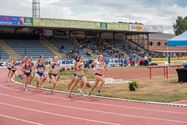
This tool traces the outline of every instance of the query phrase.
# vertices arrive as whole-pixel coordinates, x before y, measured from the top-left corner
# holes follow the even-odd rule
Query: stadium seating
[[[15,39],[17,40],[7,39],[9,40],[4,40],[8,45],[9,46],[15,50],[19,55],[21,57],[26,56],[24,55],[31,56],[34,58],[36,58],[40,56],[40,55],[44,55],[46,57],[50,57],[54,56],[53,53],[46,48],[36,40],[19,40]]]
[[[103,43],[104,44],[100,47],[99,48],[98,52],[95,53],[102,54],[106,57],[125,57],[135,53],[135,54],[140,55],[143,53],[143,54],[145,53],[142,49],[140,52],[140,50],[136,45],[132,44],[128,41],[120,40],[110,40],[112,41],[106,40],[108,41],[102,41]],[[94,48],[93,45],[95,44],[91,45],[90,44],[88,45],[92,47],[89,49]]]
[[[4,50],[0,48],[0,59],[8,59],[9,57],[9,56]]]
[[[131,42],[122,40],[103,40],[99,43],[103,43],[97,49],[96,44],[96,42],[92,40],[79,41],[73,42],[74,41],[70,39],[50,38],[52,39],[43,40],[44,43],[39,42],[39,40],[28,40],[10,39],[6,39],[2,40],[5,41],[7,45],[13,49],[21,57],[26,56],[24,55],[31,56],[34,58],[38,58],[41,54],[48,58],[54,56],[54,52],[53,52],[48,48],[45,45],[45,40],[53,45],[54,50],[63,53],[62,55],[66,55],[62,58],[69,59],[73,59],[76,55],[80,55],[88,59],[92,59],[96,57],[100,54],[105,55],[103,56],[107,59],[116,58],[122,59],[123,58],[125,62],[127,57],[132,58],[131,61],[132,62],[135,56],[137,58],[144,57],[145,53],[144,51],[139,49],[135,44],[131,44]],[[0,50],[2,58],[7,58],[8,56],[5,51]]]

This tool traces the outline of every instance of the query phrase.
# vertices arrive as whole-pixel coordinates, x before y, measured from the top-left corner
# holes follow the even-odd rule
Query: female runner
[[[93,91],[98,85],[99,84],[100,84],[99,87],[98,91],[97,89],[97,94],[100,94],[101,90],[102,87],[105,82],[105,77],[103,75],[103,70],[105,69],[107,71],[105,62],[103,61],[103,57],[104,56],[100,55],[98,56],[98,60],[95,61],[88,66],[95,72],[95,83],[93,87],[91,89],[88,94],[90,96]],[[95,68],[92,68],[93,67]]]
[[[50,64],[49,69],[50,74],[51,72],[50,78],[51,76],[51,82],[53,85],[52,90],[51,88],[51,92],[52,94],[54,89],[55,89],[58,79],[59,76],[58,76],[61,69],[59,61],[57,56],[56,55],[53,59],[53,62]]]
[[[36,75],[37,83],[37,87],[41,93],[41,88],[44,81],[45,81],[46,77],[44,73],[45,73],[46,69],[45,61],[43,56],[40,56],[40,57],[37,63],[36,64],[34,69],[36,70]]]
[[[8,75],[7,78],[8,76],[8,80],[10,80],[11,68],[13,67],[11,65],[12,61],[12,57],[10,56],[7,62]]]
[[[83,94],[84,94],[84,90],[88,82],[87,83],[87,78],[86,80],[84,69],[85,71],[84,65],[84,61],[83,63],[84,58],[80,56],[78,59],[78,61],[75,66],[76,70],[76,73],[75,80],[71,88],[69,93],[69,97],[70,97],[73,90],[81,80],[82,84],[83,82],[83,84],[80,89],[80,93]]]
[[[27,84],[29,84],[31,80],[33,69],[33,63],[30,61],[32,61],[32,57],[27,57],[27,59],[25,63],[23,63],[21,69],[23,73],[23,80],[24,86],[24,90],[27,91]]]
[[[15,73],[17,69],[16,66],[16,58],[12,58],[11,63],[9,68],[10,68],[9,81],[15,76]]]
[[[76,56],[75,59],[75,63],[72,68],[73,69],[75,69],[75,72],[73,73],[73,77],[68,85],[68,87],[66,89],[67,92],[73,84],[75,80],[76,76],[76,68],[75,67],[80,57],[81,56]]]

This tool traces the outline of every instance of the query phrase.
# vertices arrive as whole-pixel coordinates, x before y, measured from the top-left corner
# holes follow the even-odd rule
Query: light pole
[[[37,18],[35,17],[39,18],[40,16],[40,0],[32,0],[32,17],[34,17]]]

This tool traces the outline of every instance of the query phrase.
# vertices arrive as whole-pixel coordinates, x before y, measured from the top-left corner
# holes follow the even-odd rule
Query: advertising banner
[[[163,32],[163,26],[149,25],[143,25],[143,31],[146,32]]]
[[[129,25],[128,24],[120,23],[108,23],[108,30],[112,30],[123,31],[128,31],[129,29]]]
[[[77,39],[77,37],[80,38],[85,38],[85,32],[79,31],[73,31],[75,32],[71,32],[71,37],[75,36]]]
[[[53,19],[41,18],[43,19],[39,18],[33,18],[33,26],[49,27],[53,27],[66,28],[73,28],[88,29],[100,29],[100,23],[98,22],[81,21],[73,20],[67,20]]]
[[[143,29],[142,25],[138,24],[129,24],[129,30],[131,31],[142,32],[143,30]]]
[[[18,26],[23,25],[23,19],[22,21],[21,17],[11,16],[0,16],[0,25],[9,25]]]
[[[108,27],[107,24],[108,23],[102,22],[100,24],[100,29],[103,30],[107,30]]]
[[[69,26],[69,21],[67,20],[62,20],[54,19],[40,18],[33,18],[33,26],[44,27],[59,27],[68,28]]]
[[[49,36],[47,37],[53,36],[53,31],[51,30],[43,30],[45,36]]]
[[[69,23],[69,27],[72,28],[88,29],[100,29],[100,23],[98,22],[94,22],[84,21],[70,20]]]
[[[107,66],[111,67],[115,67],[124,66],[125,59],[123,57],[122,59],[110,58],[111,59],[106,59],[104,60],[107,65]],[[71,60],[60,60],[59,62],[61,66],[66,67],[70,67],[74,65],[75,63],[75,61],[70,59]],[[84,66],[87,68],[88,68],[90,63],[92,63],[93,60],[89,60],[87,58],[84,62]],[[45,64],[47,65],[51,64],[51,61],[47,60],[46,60]]]
[[[33,19],[30,17],[24,17],[23,20],[24,23],[22,24],[25,26],[32,26],[33,24]]]

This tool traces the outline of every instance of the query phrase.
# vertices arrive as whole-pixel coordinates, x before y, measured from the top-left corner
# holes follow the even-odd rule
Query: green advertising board
[[[100,29],[103,30],[107,30],[108,26],[107,28],[107,23],[103,22],[101,22],[100,25]]]
[[[23,25],[26,26],[32,26],[33,24],[33,18],[28,17],[24,17],[24,20]]]

